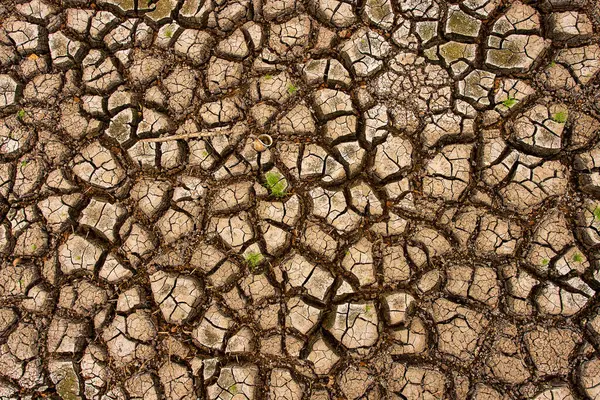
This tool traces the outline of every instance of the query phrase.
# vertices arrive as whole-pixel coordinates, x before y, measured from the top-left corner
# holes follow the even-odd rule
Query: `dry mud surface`
[[[0,399],[189,400],[490,399],[600,399],[600,150],[600,3],[586,0],[99,0],[1,0],[0,5]],[[270,133],[274,145],[258,153],[256,137]],[[146,140],[174,135],[189,136],[160,142]]]

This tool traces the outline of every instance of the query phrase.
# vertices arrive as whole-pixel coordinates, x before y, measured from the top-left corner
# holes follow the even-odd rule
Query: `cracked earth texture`
[[[34,0],[0,0],[0,399],[184,400],[525,399],[549,400],[600,399],[600,146],[600,3],[590,0]],[[260,153],[256,137],[270,134],[274,145]],[[175,135],[189,136],[160,142],[147,140]]]

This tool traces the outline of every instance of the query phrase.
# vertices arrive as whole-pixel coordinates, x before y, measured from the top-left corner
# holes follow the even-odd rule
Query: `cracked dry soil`
[[[179,400],[531,399],[544,400],[600,399],[600,145],[600,3],[585,0],[1,0],[0,9],[0,399]],[[255,138],[268,133],[275,143],[263,153],[255,150]],[[158,142],[144,139],[188,134],[188,138]]]

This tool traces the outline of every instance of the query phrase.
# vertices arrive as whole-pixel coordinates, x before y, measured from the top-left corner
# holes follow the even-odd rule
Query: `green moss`
[[[154,10],[146,14],[152,19],[156,21],[161,19],[168,18],[173,10],[173,2],[164,0],[160,0],[155,2],[154,3]],[[150,7],[150,0],[148,0],[148,7]]]
[[[550,260],[548,259],[543,259],[541,262],[541,264],[545,266],[549,264]]]
[[[431,47],[426,49],[422,52],[427,59],[436,61],[440,59],[439,58],[435,47]]]
[[[519,65],[523,60],[525,56],[521,55],[520,53],[523,49],[519,49],[518,45],[515,45],[511,43],[505,46],[507,47],[503,49],[489,49],[488,56],[491,63],[496,66],[508,68],[512,68]]]
[[[514,106],[514,105],[518,103],[518,100],[514,98],[510,97],[508,98],[501,103],[505,106],[505,107],[510,108]]]
[[[231,385],[228,389],[229,392],[234,395],[238,393],[237,385],[236,384],[232,384],[234,385]]]
[[[77,377],[72,371],[67,371],[64,378],[60,381],[56,388],[56,390],[62,400],[79,400],[80,398],[78,394],[79,388]]]
[[[372,309],[372,306],[367,304],[366,306],[365,304],[365,313],[369,313]]]
[[[257,267],[264,258],[264,257],[261,253],[257,252],[251,252],[247,254],[246,253],[245,260],[246,262],[252,271]]]
[[[132,10],[135,8],[134,1],[132,0],[115,0],[115,3],[119,5],[123,10],[127,11]],[[150,4],[151,0],[147,0],[148,2],[148,7]]]
[[[119,140],[121,137],[124,141],[128,138],[130,125],[129,125],[126,114],[121,114],[115,119],[113,121],[110,125],[108,131],[108,135]]]
[[[209,346],[213,346],[220,342],[221,341],[221,337],[216,332],[211,329],[207,329],[204,333],[204,337],[205,343],[209,345]]]
[[[436,34],[436,25],[433,23],[428,22],[424,22],[417,27],[417,32],[421,38],[424,42],[427,42],[433,38]]]
[[[17,118],[21,120],[25,117],[25,110],[22,109],[17,112]]]
[[[371,7],[371,13],[373,17],[376,21],[381,21],[388,15],[387,12],[385,5],[386,5],[385,1],[381,0],[369,0],[368,3],[369,7]]]
[[[575,253],[572,258],[573,261],[579,263],[581,263],[583,261],[583,257],[582,254],[578,253]]]
[[[556,66],[556,62],[554,61],[553,61],[549,63],[548,67],[551,68],[555,67]]]
[[[277,172],[272,171],[265,174],[265,187],[269,190],[271,195],[275,197],[283,197],[287,194],[286,190],[287,188],[287,182],[285,178],[281,174]]]
[[[563,124],[567,121],[567,113],[563,111],[560,111],[552,115],[552,120],[558,123]]]
[[[170,38],[172,38],[173,34],[173,31],[169,28],[167,28],[164,33],[165,37]]]
[[[305,68],[306,71],[311,72],[317,72],[319,69],[321,65],[321,63],[317,61],[313,61],[313,62],[308,63]]]
[[[452,32],[453,32],[469,36],[475,36],[479,28],[477,21],[460,11],[455,11],[451,13],[448,24]]]
[[[269,80],[273,79],[273,76],[271,74],[266,74],[265,76],[264,74],[264,78],[265,80]]]
[[[461,43],[455,42],[450,42],[440,47],[440,53],[447,61],[451,62],[459,59],[464,57],[465,51],[465,45]]]

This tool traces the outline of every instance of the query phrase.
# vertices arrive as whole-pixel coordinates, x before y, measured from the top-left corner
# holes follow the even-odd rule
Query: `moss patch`
[[[76,374],[72,370],[68,369],[64,371],[65,375],[63,379],[59,383],[56,387],[57,392],[62,400],[80,400],[79,391],[79,383]]]
[[[451,12],[448,22],[448,27],[451,32],[467,36],[475,37],[478,33],[479,29],[479,25],[478,21],[471,17],[461,11],[456,10],[456,11]]]

